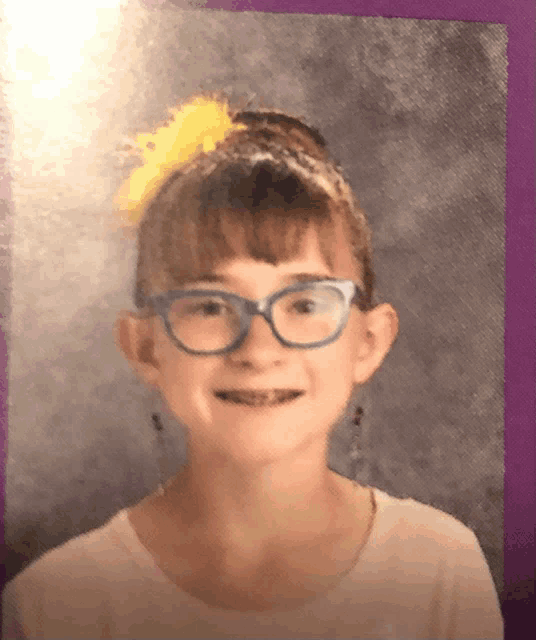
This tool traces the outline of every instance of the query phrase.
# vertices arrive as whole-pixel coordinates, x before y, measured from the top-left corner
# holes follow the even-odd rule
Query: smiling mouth
[[[243,404],[249,406],[269,406],[281,404],[292,401],[301,396],[304,392],[300,390],[279,390],[274,390],[259,391],[241,390],[218,391],[214,394],[221,400],[237,404]]]

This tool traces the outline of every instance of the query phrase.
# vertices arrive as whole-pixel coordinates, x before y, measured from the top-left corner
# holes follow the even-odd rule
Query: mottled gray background
[[[366,411],[358,433],[346,415],[333,435],[330,466],[345,475],[376,486],[396,496],[409,496],[453,514],[477,533],[500,593],[502,588],[504,152],[506,87],[506,30],[502,25],[439,21],[182,10],[169,4],[148,12],[139,2],[130,2],[119,25],[102,27],[86,64],[72,76],[71,87],[53,102],[31,97],[35,75],[16,84],[28,99],[13,106],[15,155],[12,308],[9,330],[11,350],[6,536],[12,550],[8,568],[11,575],[51,547],[98,526],[123,507],[135,503],[157,486],[157,453],[149,416],[158,401],[138,383],[114,346],[112,328],[117,310],[131,307],[135,243],[109,228],[113,194],[127,171],[116,151],[126,135],[151,128],[167,116],[166,108],[199,88],[218,89],[292,112],[320,128],[343,165],[368,215],[373,229],[379,300],[390,301],[400,314],[400,336],[377,376],[356,397]],[[167,448],[174,472],[186,459],[181,427],[165,418]]]

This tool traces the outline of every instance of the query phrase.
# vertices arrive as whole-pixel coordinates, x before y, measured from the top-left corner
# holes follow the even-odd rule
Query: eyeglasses
[[[341,334],[347,323],[351,304],[361,305],[364,300],[364,294],[352,280],[333,279],[294,284],[259,300],[251,300],[235,294],[219,290],[177,290],[147,298],[148,302],[162,319],[169,337],[177,347],[192,355],[215,355],[228,353],[240,347],[249,332],[253,316],[262,315],[268,323],[275,337],[285,346],[301,349],[319,348],[335,341]]]

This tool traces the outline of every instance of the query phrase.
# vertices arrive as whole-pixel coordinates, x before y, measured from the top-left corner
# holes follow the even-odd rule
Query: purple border
[[[406,0],[201,0],[197,1],[198,6],[231,10],[304,13],[321,13],[425,19],[456,20],[501,23],[508,25],[508,54],[509,64],[507,130],[507,164],[505,242],[505,520],[504,528],[505,552],[505,582],[514,584],[534,577],[535,560],[534,545],[534,532],[536,528],[536,445],[535,441],[536,311],[534,202],[535,161],[534,156],[534,26],[536,15],[534,0]],[[0,385],[2,456],[0,483],[4,486],[7,422],[7,350],[5,337],[0,327],[0,356],[5,365]],[[0,199],[9,200],[9,186],[4,183]],[[144,0],[157,9],[164,0]]]

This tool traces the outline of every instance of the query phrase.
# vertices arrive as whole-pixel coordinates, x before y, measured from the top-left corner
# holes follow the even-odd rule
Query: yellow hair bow
[[[229,107],[226,102],[205,97],[196,96],[179,108],[168,109],[171,115],[171,121],[159,128],[154,134],[139,134],[134,143],[144,160],[144,165],[135,170],[118,191],[116,198],[116,204],[119,208],[123,222],[130,226],[138,223],[146,206],[162,185],[170,173],[194,158],[201,153],[213,150],[218,142],[224,139],[230,132],[247,129],[245,125],[233,123],[229,111]]]

